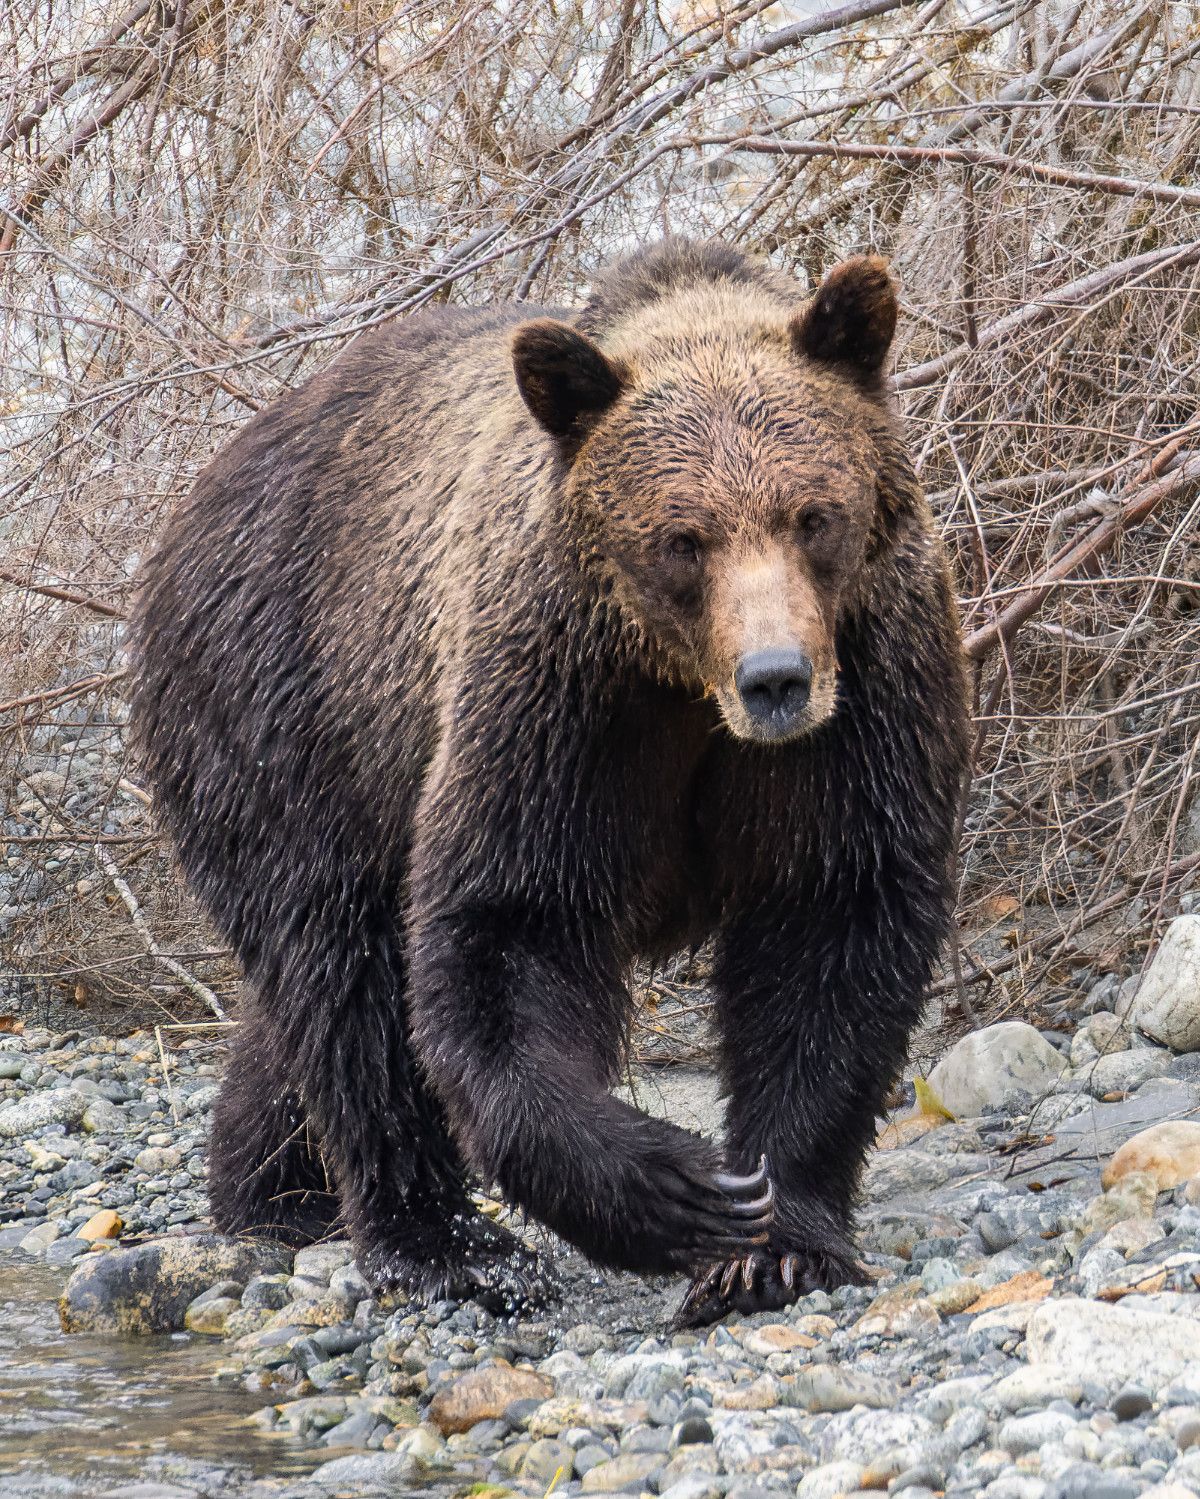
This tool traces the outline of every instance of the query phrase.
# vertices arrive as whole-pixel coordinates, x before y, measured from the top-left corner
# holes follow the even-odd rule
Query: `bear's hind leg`
[[[209,1193],[215,1227],[226,1233],[262,1234],[296,1247],[319,1240],[329,1232],[337,1217],[338,1201],[324,1169],[295,1083],[273,1062],[268,1035],[248,999],[243,1006],[224,1080],[214,1108],[209,1153]]]

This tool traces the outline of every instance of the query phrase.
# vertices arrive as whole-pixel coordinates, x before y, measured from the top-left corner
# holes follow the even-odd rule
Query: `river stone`
[[[518,1400],[544,1401],[554,1394],[553,1380],[529,1370],[515,1369],[505,1362],[500,1362],[468,1372],[435,1395],[427,1415],[444,1435],[464,1432],[481,1420],[499,1418],[508,1407]]]
[[[1063,1059],[1032,1025],[1017,1021],[1005,1021],[974,1031],[955,1044],[933,1069],[928,1084],[949,1111],[958,1116],[977,1117],[992,1109],[1006,1107],[1027,1096],[1038,1098],[1052,1090],[1064,1068]]]
[[[0,1139],[18,1139],[55,1124],[62,1125],[69,1130],[79,1125],[88,1106],[89,1099],[73,1088],[59,1088],[36,1093],[0,1109]]]
[[[1172,921],[1136,993],[1130,1014],[1133,1023],[1147,1035],[1178,1051],[1189,1052],[1200,1050],[1200,915],[1182,915]]]
[[[198,1334],[221,1336],[225,1333],[229,1317],[240,1308],[240,1300],[230,1296],[207,1297],[203,1295],[190,1304],[184,1314],[184,1326],[186,1330]]]
[[[1026,1356],[1031,1365],[1052,1364],[1068,1375],[1113,1391],[1132,1381],[1155,1391],[1182,1371],[1195,1356],[1200,1342],[1200,1318],[1183,1302],[1178,1312],[1165,1313],[1122,1304],[1108,1304],[1072,1298],[1040,1303],[1026,1329]]]
[[[134,1335],[181,1330],[189,1303],[217,1281],[228,1280],[244,1284],[257,1274],[275,1272],[289,1263],[289,1253],[280,1247],[207,1235],[166,1238],[86,1257],[72,1274],[59,1301],[60,1321],[65,1332],[93,1331]]]
[[[1102,1173],[1102,1185],[1107,1189],[1132,1172],[1147,1172],[1154,1178],[1160,1191],[1169,1190],[1200,1173],[1200,1121],[1176,1120],[1158,1124],[1136,1134],[1117,1151]]]
[[[123,1221],[113,1209],[103,1209],[92,1215],[82,1227],[77,1230],[78,1236],[88,1242],[113,1239],[118,1237],[123,1227]]]

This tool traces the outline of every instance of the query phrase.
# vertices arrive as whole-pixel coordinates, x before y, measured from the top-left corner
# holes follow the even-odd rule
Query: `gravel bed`
[[[873,1284],[810,1295],[786,1311],[681,1334],[669,1327],[682,1284],[599,1274],[562,1245],[551,1246],[562,1276],[562,1298],[542,1314],[505,1323],[470,1304],[391,1305],[372,1297],[343,1241],[285,1254],[234,1245],[205,1233],[204,1142],[218,1072],[206,1046],[174,1051],[167,1090],[154,1037],[90,1038],[29,1030],[0,1040],[0,1256],[75,1269],[67,1312],[104,1301],[104,1265],[149,1278],[161,1314],[218,1350],[215,1380],[262,1396],[253,1427],[313,1450],[310,1476],[254,1480],[234,1467],[161,1459],[139,1499],[233,1493],[308,1496],[340,1494],[657,1494],[679,1499],[749,1499],[786,1492],[807,1499],[886,1492],[908,1499],[985,1495],[990,1499],[1178,1499],[1200,1492],[1200,1148],[1200,1054],[1158,1047],[1105,1005],[1128,1006],[1131,996],[1101,979],[1071,1032],[994,1025],[951,1051],[929,1079],[938,1097],[979,1096],[980,1114],[951,1121],[907,1109],[884,1130],[867,1177],[861,1237]],[[711,1113],[714,1089],[707,1075],[671,1070],[654,1091]],[[186,1233],[187,1253],[158,1241]]]

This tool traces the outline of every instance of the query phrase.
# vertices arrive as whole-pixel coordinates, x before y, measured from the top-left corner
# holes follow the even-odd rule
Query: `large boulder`
[[[927,1080],[940,1101],[957,1117],[976,1117],[993,1109],[1014,1107],[1052,1091],[1064,1068],[1064,1060],[1033,1026],[1023,1022],[1011,1021],[994,1024],[963,1037],[938,1063]]]
[[[1135,995],[1130,1012],[1130,1019],[1144,1034],[1178,1051],[1187,1052],[1200,1051],[1200,915],[1182,915],[1172,921]]]
[[[214,1235],[172,1237],[88,1255],[73,1272],[59,1300],[60,1321],[65,1332],[96,1332],[136,1335],[182,1330],[187,1308],[200,1294],[222,1280],[244,1284],[256,1276],[291,1269],[291,1254],[282,1246],[224,1238]]]

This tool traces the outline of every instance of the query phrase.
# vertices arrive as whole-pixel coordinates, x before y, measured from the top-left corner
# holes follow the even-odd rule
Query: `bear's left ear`
[[[512,341],[512,357],[517,384],[525,403],[540,425],[555,438],[581,438],[618,396],[624,383],[624,371],[604,354],[597,345],[565,323],[550,319],[538,319],[518,326]]]
[[[858,256],[840,263],[828,273],[811,300],[790,324],[795,345],[804,356],[816,362],[839,365],[859,383],[869,388],[877,385],[896,329],[899,300],[886,262],[878,256]]]

